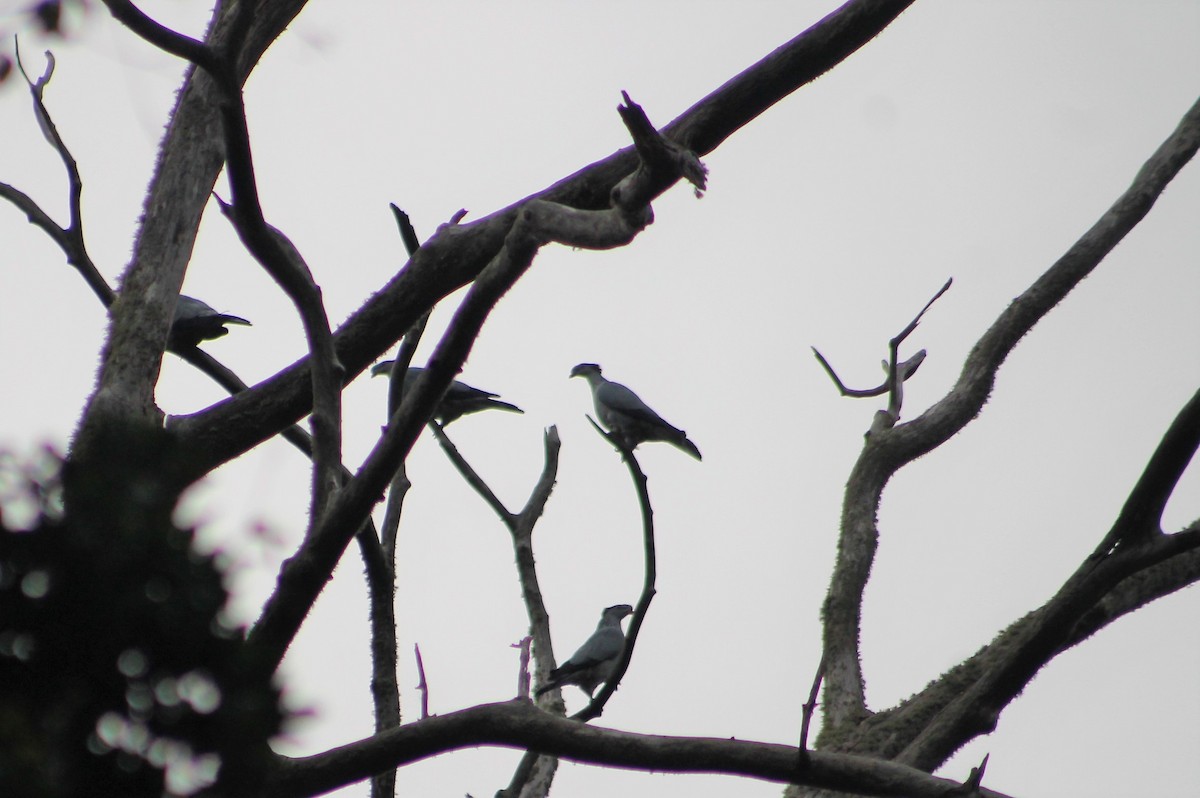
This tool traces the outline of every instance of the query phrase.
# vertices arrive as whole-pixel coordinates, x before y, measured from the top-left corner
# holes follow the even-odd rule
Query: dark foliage
[[[268,740],[278,731],[282,717],[269,669],[256,664],[240,633],[222,622],[220,614],[227,596],[213,558],[195,553],[191,533],[169,523],[178,492],[169,488],[172,452],[165,433],[113,436],[103,462],[84,469],[67,465],[65,511],[57,485],[42,483],[26,486],[41,508],[34,529],[18,531],[0,523],[0,795],[44,797],[88,795],[156,796],[196,790],[218,777],[214,794],[243,795],[263,773]]]

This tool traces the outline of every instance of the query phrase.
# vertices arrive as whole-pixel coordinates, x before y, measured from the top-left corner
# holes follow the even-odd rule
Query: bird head
[[[608,607],[604,610],[602,615],[607,619],[612,619],[618,621],[633,613],[634,609],[631,605],[625,604],[619,604]]]
[[[590,374],[601,375],[601,369],[599,365],[592,363],[582,363],[573,367],[570,373],[569,377],[586,376]]]
[[[394,361],[392,360],[387,360],[374,365],[371,369],[371,376],[390,375]]]

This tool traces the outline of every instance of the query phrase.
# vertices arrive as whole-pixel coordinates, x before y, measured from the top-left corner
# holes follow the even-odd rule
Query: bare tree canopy
[[[103,787],[130,794],[398,796],[403,794],[590,795],[1184,795],[1195,786],[1200,655],[1195,584],[1200,578],[1200,363],[1194,310],[1200,289],[1196,4],[1061,4],[870,0],[766,5],[402,8],[276,0],[217,4],[66,0],[12,16],[0,52],[0,329],[8,383],[0,441],[0,786],[52,797]]]

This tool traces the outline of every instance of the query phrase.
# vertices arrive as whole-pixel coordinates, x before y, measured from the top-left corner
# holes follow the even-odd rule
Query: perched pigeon
[[[610,678],[624,648],[625,638],[621,628],[621,620],[633,612],[633,608],[625,603],[605,608],[596,630],[572,657],[551,672],[548,681],[535,692],[539,696],[548,691],[567,685],[576,685],[592,697],[597,686]]]
[[[168,345],[174,348],[193,348],[202,341],[218,338],[227,334],[226,324],[252,325],[249,321],[233,315],[219,313],[203,301],[181,294],[178,298],[169,334]]]
[[[514,405],[499,400],[496,394],[478,389],[454,379],[445,393],[434,417],[443,427],[464,415],[490,409],[494,409],[520,413],[524,411]],[[410,367],[405,374],[404,389],[410,390],[423,369],[419,367]],[[389,360],[377,364],[371,368],[372,376],[389,375],[394,361]]]
[[[588,382],[592,391],[595,408],[601,422],[631,450],[645,441],[665,441],[686,452],[698,460],[702,459],[701,454],[695,444],[688,439],[684,431],[673,426],[663,419],[626,386],[604,379],[599,365],[584,362],[571,369],[570,377],[583,376]]]

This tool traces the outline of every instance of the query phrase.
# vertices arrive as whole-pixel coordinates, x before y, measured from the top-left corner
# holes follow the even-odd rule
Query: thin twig
[[[903,331],[889,341],[889,365],[888,370],[889,404],[888,413],[893,424],[899,420],[903,401],[903,385],[905,378],[901,376],[898,361],[898,350],[901,343],[915,330],[924,314],[951,286],[953,281],[952,276],[926,304]]]
[[[473,490],[480,495],[511,532],[515,527],[516,515],[507,509],[490,487],[464,458],[447,434],[443,426],[432,420],[428,425],[444,452],[463,478]]]
[[[419,680],[416,688],[421,694],[421,718],[425,719],[429,717],[429,689],[419,644],[414,644],[415,657]]]
[[[845,385],[824,356],[814,347],[810,347],[818,361],[838,389],[841,395],[856,398],[863,398],[881,396],[889,391],[889,381],[886,377],[880,385],[867,389],[852,389]],[[914,375],[926,356],[926,350],[922,349],[913,356],[899,365],[899,372],[905,381]]]
[[[0,194],[25,213],[29,221],[45,231],[63,251],[68,261],[81,275],[107,309],[115,300],[116,295],[90,258],[86,248],[83,230],[81,200],[83,185],[78,165],[58,130],[44,102],[44,91],[53,73],[53,55],[48,53],[47,66],[42,76],[35,81],[29,78],[21,58],[19,44],[14,36],[15,53],[19,69],[27,83],[33,103],[35,116],[46,140],[58,154],[65,168],[68,180],[68,205],[70,220],[67,227],[59,227],[33,199],[12,186],[0,183]]]
[[[529,667],[530,663],[532,636],[527,635],[511,646],[520,650],[519,663],[517,698],[522,699],[530,699],[531,676]]]
[[[432,307],[405,333],[392,366],[388,384],[387,418],[391,418],[399,408],[403,399],[405,376],[432,312]],[[385,551],[394,568],[398,531],[405,499],[412,484],[407,476],[406,464],[403,460],[397,468],[389,486],[382,530],[382,540]],[[420,241],[407,213],[392,202],[391,207],[399,232],[409,260],[419,251]]]
[[[873,397],[886,393],[890,396],[888,410],[877,413],[871,432],[892,427],[899,418],[903,400],[903,383],[914,375],[926,356],[926,349],[919,350],[914,356],[903,362],[898,362],[898,347],[916,329],[920,320],[938,298],[947,291],[953,282],[951,277],[901,332],[889,341],[889,360],[884,363],[885,379],[879,386],[867,389],[853,389],[846,386],[828,361],[815,347],[811,347],[817,360],[843,396],[858,398]]]
[[[825,666],[825,657],[823,653],[821,658],[807,701],[802,707],[802,722],[798,748],[798,767],[801,771],[808,767],[810,760],[808,746],[808,739],[811,721],[814,714],[821,685],[824,678]]]
[[[990,752],[984,756],[979,766],[972,767],[967,780],[962,785],[962,794],[968,798],[977,798],[980,794],[982,784],[982,780],[990,757]]]

